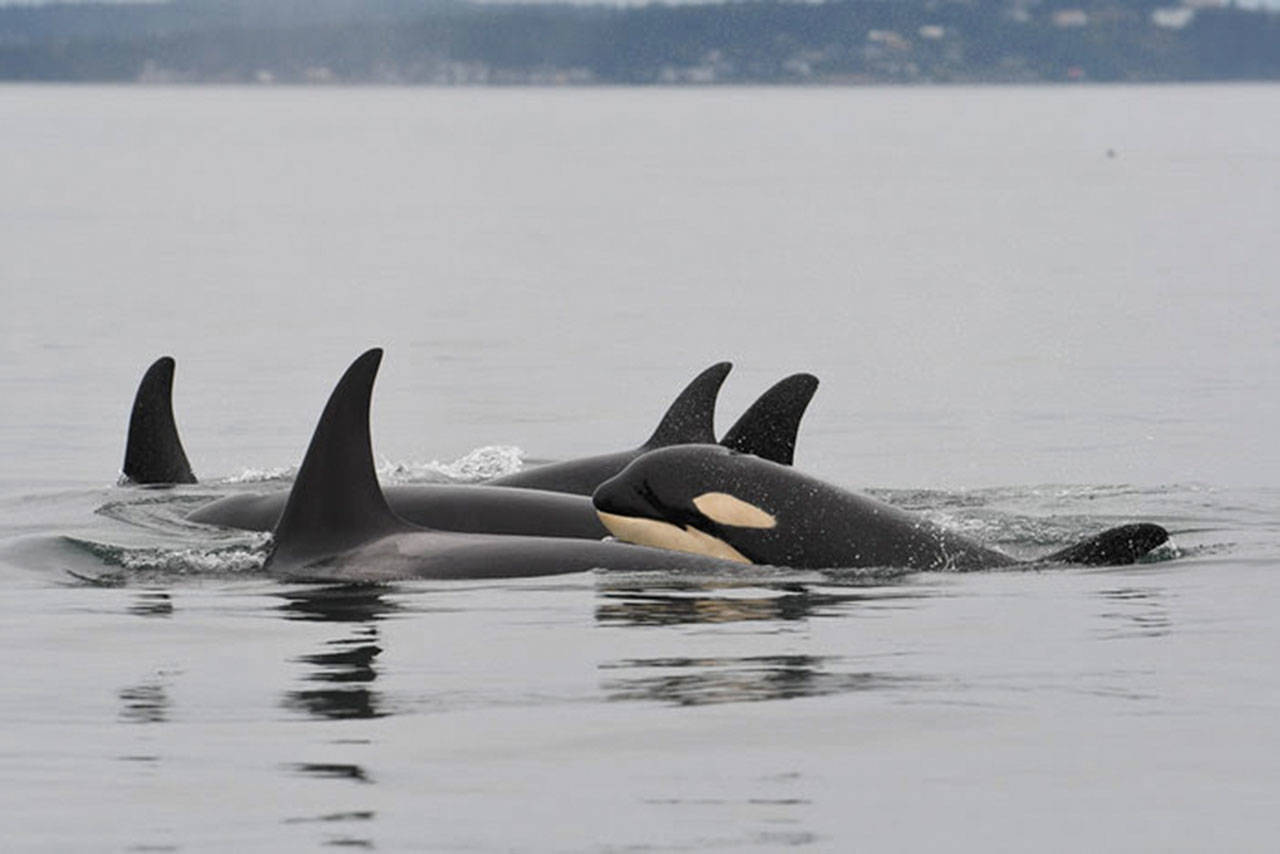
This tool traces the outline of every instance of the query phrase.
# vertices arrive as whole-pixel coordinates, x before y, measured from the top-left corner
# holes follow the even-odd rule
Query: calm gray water
[[[1280,86],[1228,87],[625,91],[0,87],[0,642],[6,651],[0,706],[0,776],[6,850],[277,851],[333,846],[451,851],[886,850],[1271,850],[1280,788],[1280,560],[1280,294]],[[1031,555],[1119,521],[1148,519],[1171,528],[1175,545],[1150,562],[1123,569],[919,575],[869,586],[815,573],[696,578],[589,575],[484,584],[425,583],[352,590],[280,585],[261,575],[262,540],[187,526],[180,515],[209,494],[286,485],[275,474],[297,463],[331,384],[358,351],[388,348],[373,407],[375,451],[389,480],[439,480],[637,444],[688,377],[719,358],[737,363],[722,397],[722,426],[782,374],[810,369],[824,380],[802,432],[797,465],[848,488],[867,489],[1017,553]],[[115,487],[131,395],[144,367],[162,353],[177,357],[176,415],[201,485],[171,491]]]

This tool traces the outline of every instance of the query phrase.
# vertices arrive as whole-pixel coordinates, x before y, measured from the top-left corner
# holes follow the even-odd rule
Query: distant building
[[[1089,21],[1089,15],[1082,9],[1072,8],[1058,10],[1054,12],[1051,19],[1054,26],[1060,28],[1067,28],[1084,27],[1088,25]]]
[[[867,37],[867,41],[881,45],[892,50],[905,51],[910,49],[910,43],[898,33],[896,31],[888,30],[873,29],[868,31]]]
[[[1169,29],[1180,30],[1188,25],[1195,18],[1196,10],[1185,6],[1163,7],[1153,9],[1150,15],[1150,19],[1154,26]]]

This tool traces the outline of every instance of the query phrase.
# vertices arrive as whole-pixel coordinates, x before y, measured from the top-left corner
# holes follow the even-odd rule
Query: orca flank
[[[724,556],[733,553],[752,563],[808,569],[891,567],[914,570],[978,570],[1026,563],[914,514],[864,495],[844,490],[785,466],[716,446],[691,445],[656,450],[639,458],[595,492],[592,499],[603,523],[619,538],[632,542]],[[1099,566],[1132,563],[1168,540],[1168,532],[1157,524],[1141,523],[1112,528],[1073,546],[1030,562]]]

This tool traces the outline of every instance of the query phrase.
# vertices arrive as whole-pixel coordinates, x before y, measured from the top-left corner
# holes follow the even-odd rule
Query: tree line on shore
[[[166,4],[0,7],[0,79],[62,81],[505,84],[634,84],[1117,81],[1182,81],[1280,78],[1280,13],[1232,6],[1180,6],[1149,0],[963,0],[835,0],[819,3],[766,0],[688,5],[600,6],[560,5],[475,5],[447,0],[180,0]]]

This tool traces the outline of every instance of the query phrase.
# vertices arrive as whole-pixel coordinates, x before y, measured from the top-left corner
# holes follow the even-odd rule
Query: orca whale
[[[127,482],[142,485],[196,483],[195,479],[179,437],[172,409],[172,388],[176,361],[172,357],[164,356],[155,361],[145,373],[138,387],[131,411],[122,473]]]
[[[552,463],[498,477],[485,482],[485,486],[510,486],[590,496],[598,486],[641,455],[658,448],[686,444],[715,444],[714,415],[719,391],[732,366],[730,362],[719,362],[707,368],[691,381],[670,406],[652,435],[637,448]],[[817,388],[818,380],[812,374],[800,373],[784,378],[759,397],[725,435],[722,444],[739,451],[753,454],[784,464],[791,464],[800,421]]]
[[[478,489],[462,485],[434,484],[390,487],[386,494],[395,512],[412,522],[446,530],[601,539],[609,534],[596,515],[588,497],[509,488]],[[141,378],[131,413],[123,470],[127,482],[142,485],[197,483],[178,434],[172,406],[172,388],[176,361],[166,355],[156,360]],[[287,491],[271,493],[237,493],[213,501],[188,514],[187,519],[199,523],[267,532],[274,528],[286,503]]]
[[[689,445],[655,450],[641,457],[596,490],[592,499],[604,525],[619,539],[643,545],[689,551],[741,562],[814,569],[876,567],[893,567],[916,570],[976,570],[1024,563],[1017,559],[884,502],[836,487],[788,467],[715,445]],[[1167,531],[1158,525],[1143,523],[1115,527],[1070,547],[1035,559],[1034,563],[1116,565],[1132,563],[1169,539]]]
[[[410,522],[432,528],[462,532],[551,536],[600,539],[608,535],[587,495],[488,485],[483,490],[458,484],[423,484],[387,487],[385,495],[394,512]],[[166,356],[156,361],[144,375],[135,398],[127,441],[124,471],[129,482],[140,484],[196,483],[179,438],[172,409],[173,358]],[[750,406],[724,439],[740,449],[790,463],[801,418],[818,380],[800,373],[780,381]],[[198,523],[267,532],[274,528],[286,503],[287,491],[268,493],[239,493],[218,498],[188,514],[187,519]]]
[[[356,359],[342,376],[326,404],[273,535],[274,545],[265,565],[268,572],[284,579],[311,581],[375,582],[412,578],[457,579],[530,577],[577,572],[596,568],[632,571],[685,568],[719,572],[734,569],[737,564],[700,555],[683,554],[610,541],[447,532],[413,525],[393,513],[376,478],[368,419],[372,389],[383,351],[371,349]]]

